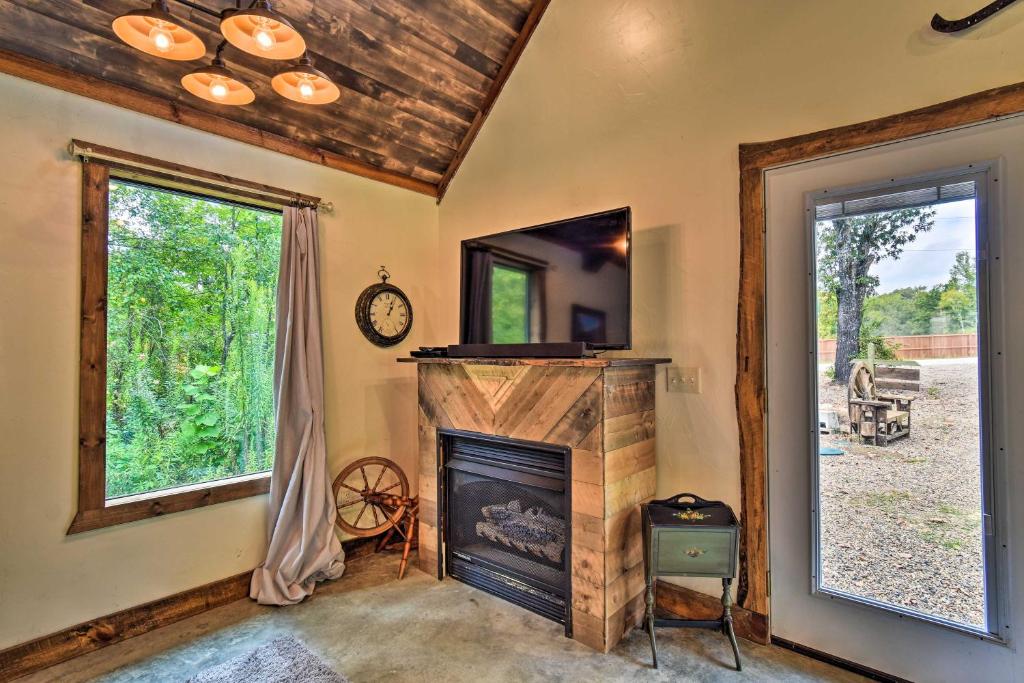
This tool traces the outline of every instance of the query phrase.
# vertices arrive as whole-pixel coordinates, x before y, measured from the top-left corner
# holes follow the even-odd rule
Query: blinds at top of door
[[[816,220],[831,220],[886,211],[939,204],[974,198],[976,194],[975,182],[971,180],[961,182],[915,188],[894,193],[868,196],[833,202],[823,200],[815,206]]]

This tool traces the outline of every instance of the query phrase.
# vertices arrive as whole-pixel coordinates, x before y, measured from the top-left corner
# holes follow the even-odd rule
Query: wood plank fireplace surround
[[[419,423],[419,568],[439,578],[451,575],[565,624],[567,636],[605,653],[642,619],[644,583],[639,505],[655,494],[655,366],[669,359],[402,359],[418,363]],[[507,558],[510,571],[491,563],[499,555]],[[512,471],[511,483],[506,482],[501,471]],[[512,573],[493,574],[494,568]]]

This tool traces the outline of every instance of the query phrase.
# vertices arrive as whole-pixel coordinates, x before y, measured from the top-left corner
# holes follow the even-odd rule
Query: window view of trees
[[[506,266],[494,265],[492,275],[491,305],[492,309],[492,343],[525,343],[529,341],[529,296],[528,287],[529,273],[523,270]]]
[[[947,333],[963,333],[976,332],[977,312],[976,272],[973,258],[966,250],[956,253],[956,260],[950,271],[947,282],[930,287],[918,286],[901,288],[882,294],[866,296],[864,303],[861,336],[908,336]],[[837,338],[838,301],[834,291],[819,289],[818,296],[819,315],[818,320],[818,338]]]
[[[273,380],[276,293],[282,223],[282,214],[113,180],[110,186],[107,355],[107,410],[106,467],[107,497],[115,497],[267,470],[271,467],[274,449]]]
[[[819,289],[828,300],[835,300],[835,333],[831,336],[837,339],[835,366],[835,379],[842,383],[848,382],[852,359],[860,355],[860,337],[865,330],[863,326],[867,298],[874,294],[880,280],[872,273],[872,267],[884,258],[898,259],[907,245],[915,240],[919,233],[925,232],[933,228],[935,212],[928,208],[910,208],[820,222],[818,226],[818,257]]]

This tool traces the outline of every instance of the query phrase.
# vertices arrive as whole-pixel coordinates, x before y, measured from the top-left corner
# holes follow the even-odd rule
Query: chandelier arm
[[[219,18],[222,12],[211,9],[191,0],[175,0],[185,6],[208,15]]]

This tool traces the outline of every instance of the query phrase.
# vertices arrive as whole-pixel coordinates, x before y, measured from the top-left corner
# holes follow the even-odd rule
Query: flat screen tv
[[[585,342],[592,349],[629,349],[631,345],[631,218],[630,207],[613,210],[462,241],[460,343],[465,344],[510,344],[564,342]]]

